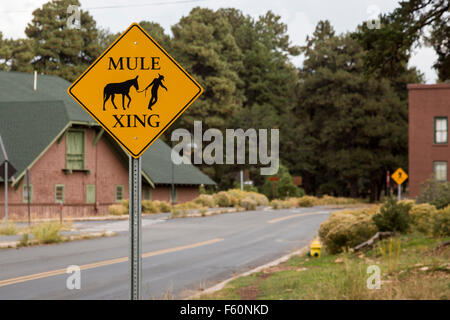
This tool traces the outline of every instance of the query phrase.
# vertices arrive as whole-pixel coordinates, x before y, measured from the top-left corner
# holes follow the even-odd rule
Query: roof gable
[[[67,94],[69,82],[56,76],[38,75],[37,91],[33,91],[33,74],[14,72],[0,72],[0,134],[3,138],[7,154],[11,163],[17,170],[15,177],[19,177],[24,170],[40,157],[53,142],[73,123],[89,125],[97,125],[94,119]],[[146,175],[156,184],[168,184],[172,182],[171,150],[169,146],[158,138],[142,156],[142,168]],[[216,183],[192,164],[174,165],[174,183],[179,184],[214,184]],[[0,155],[1,160],[4,155]]]

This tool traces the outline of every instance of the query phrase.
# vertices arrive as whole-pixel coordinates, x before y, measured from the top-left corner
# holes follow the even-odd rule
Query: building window
[[[116,185],[115,188],[115,201],[118,202],[122,201],[124,198],[124,186],[122,185]]]
[[[150,187],[143,187],[142,192],[142,199],[145,200],[151,200],[151,196],[152,196]]]
[[[33,202],[33,187],[30,183],[29,187],[29,191],[28,193],[28,188],[26,184],[24,184],[23,187],[23,195],[22,199],[24,203],[28,203],[28,196],[30,200],[30,203]]]
[[[84,130],[68,130],[66,137],[66,169],[75,170],[83,170],[85,166],[85,134]]]
[[[447,176],[448,168],[448,162],[446,161],[435,161],[433,164],[433,171],[435,179],[439,181],[447,181],[448,179],[448,174]]]
[[[63,185],[58,184],[56,185],[55,186],[55,202],[58,203],[64,203],[65,201],[65,186]]]
[[[86,187],[86,203],[90,204],[94,204],[96,200],[95,189],[95,185],[91,184],[88,184]]]
[[[447,144],[448,142],[448,118],[446,117],[435,117],[434,120],[434,126],[435,130],[434,141],[437,144]]]

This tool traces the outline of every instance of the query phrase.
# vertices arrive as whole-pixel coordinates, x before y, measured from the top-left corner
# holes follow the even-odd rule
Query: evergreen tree
[[[96,23],[92,17],[88,12],[81,10],[80,14],[81,24],[80,29],[71,29],[67,27],[67,20],[70,14],[66,13],[69,5],[80,5],[79,0],[54,0],[44,4],[42,7],[33,11],[33,18],[25,30],[27,37],[32,40],[33,52],[33,58],[29,61],[33,69],[46,74],[51,74],[60,76],[70,81],[74,80],[98,57],[101,52],[101,47],[98,40],[98,31],[96,27]],[[17,70],[24,71],[29,71],[30,68],[28,64],[19,64]]]
[[[407,166],[407,136],[408,112],[407,105],[394,88],[389,80],[364,73],[364,58],[366,53],[350,34],[336,36],[329,22],[319,22],[312,38],[307,38],[307,45],[303,48],[306,58],[301,72],[302,84],[299,89],[299,104],[296,110],[297,119],[304,119],[299,124],[303,131],[299,143],[299,153],[305,152],[303,168],[299,168],[305,177],[305,182],[313,192],[357,196],[369,193],[372,200],[379,198],[386,171],[398,166]]]

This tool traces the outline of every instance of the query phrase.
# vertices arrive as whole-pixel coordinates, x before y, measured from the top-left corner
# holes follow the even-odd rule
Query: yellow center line
[[[323,212],[312,212],[310,213],[303,213],[295,214],[283,217],[277,218],[267,221],[267,223],[271,224],[279,222],[290,219],[302,216],[306,216],[311,215],[321,214]]]
[[[8,279],[0,280],[0,287],[24,282],[64,274],[67,272],[67,268],[62,268],[55,270],[39,273]],[[142,254],[142,258],[146,258],[163,254],[176,252],[179,251],[198,247],[216,243],[225,240],[221,238],[216,238],[209,240],[205,241],[182,246],[155,251],[149,252]],[[128,261],[128,257],[123,257],[121,258],[111,259],[79,266],[81,270],[86,270],[105,266],[124,262]]]

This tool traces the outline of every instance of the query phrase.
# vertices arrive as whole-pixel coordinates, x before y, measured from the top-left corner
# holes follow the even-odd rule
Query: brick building
[[[449,181],[448,168],[448,163],[450,159],[450,149],[448,143],[448,120],[450,116],[450,83],[443,83],[439,84],[412,84],[408,85],[409,97],[409,183],[410,191],[409,195],[414,198],[418,195],[421,183],[434,176],[437,180],[444,181]]]
[[[26,182],[26,171],[29,170],[30,184],[29,192],[32,217],[46,218],[55,217],[59,212],[59,202],[63,202],[63,215],[71,217],[106,214],[110,205],[128,198],[128,154],[79,106],[66,93],[69,83],[59,77],[38,75],[37,91],[33,90],[33,78],[31,74],[12,72],[0,72],[0,130],[9,160],[17,171],[8,183],[9,217],[25,217],[27,213],[28,192]],[[171,196],[172,168],[176,188],[175,202],[185,202],[199,195],[199,186],[216,184],[193,165],[172,165],[170,158],[170,147],[158,139],[142,156],[143,199],[169,201]],[[0,219],[4,217],[4,183],[0,177]],[[0,164],[4,160],[0,150]]]

